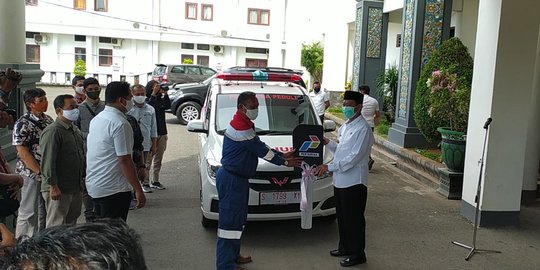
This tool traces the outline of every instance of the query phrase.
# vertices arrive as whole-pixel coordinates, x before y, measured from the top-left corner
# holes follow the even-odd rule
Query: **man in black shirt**
[[[158,136],[157,140],[156,155],[149,155],[146,161],[146,167],[147,177],[150,178],[150,170],[153,162],[153,177],[150,187],[157,189],[165,189],[159,180],[159,176],[161,168],[163,156],[167,145],[167,129],[165,119],[165,110],[170,109],[171,103],[166,91],[162,90],[158,82],[154,81],[149,81],[146,86],[147,102],[150,105],[155,109],[156,114],[157,130]]]

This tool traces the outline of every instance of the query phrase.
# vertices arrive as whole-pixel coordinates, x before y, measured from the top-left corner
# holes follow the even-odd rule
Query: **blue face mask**
[[[342,109],[342,111],[345,117],[348,119],[352,118],[356,113],[355,114],[354,107],[348,106],[343,106]]]

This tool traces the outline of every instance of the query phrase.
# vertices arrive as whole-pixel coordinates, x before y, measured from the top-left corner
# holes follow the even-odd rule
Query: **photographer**
[[[167,133],[167,128],[165,120],[165,111],[171,108],[171,102],[167,93],[168,87],[166,86],[161,86],[157,81],[149,81],[146,86],[147,103],[155,109],[155,113],[157,125],[157,144],[155,154],[150,154],[146,160],[146,167],[147,177],[150,178],[150,170],[153,162],[153,177],[151,185],[152,188],[161,190],[166,188],[159,182],[159,176],[161,168],[163,156],[167,146],[167,142],[168,138]],[[145,182],[149,182],[147,178]]]

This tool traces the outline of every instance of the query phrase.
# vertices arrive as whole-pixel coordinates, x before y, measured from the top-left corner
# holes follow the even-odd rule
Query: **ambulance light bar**
[[[219,73],[216,77],[223,80],[230,81],[267,81],[288,82],[292,82],[297,83],[302,80],[301,76],[296,74],[280,73],[267,73],[259,70],[254,72],[236,73]]]

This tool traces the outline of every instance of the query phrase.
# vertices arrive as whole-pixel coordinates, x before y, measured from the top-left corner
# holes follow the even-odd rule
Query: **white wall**
[[[536,160],[526,159],[529,143],[538,146],[538,137],[536,128],[532,121],[538,122],[537,116],[529,114],[539,111],[533,99],[537,99],[538,85],[538,74],[535,69],[539,65],[536,61],[539,36],[540,21],[536,11],[540,8],[540,3],[533,1],[480,0],[478,29],[469,119],[463,190],[463,200],[473,206],[479,170],[477,163],[481,156],[481,147],[485,130],[481,128],[488,116],[494,119],[489,129],[485,163],[484,183],[482,192],[481,211],[519,211],[522,186],[524,181],[536,180],[537,175],[526,175],[524,168],[531,166],[538,168],[538,151],[533,149]]]
[[[193,0],[189,2],[198,3],[197,20],[185,19],[185,1],[167,0],[154,1],[142,0],[123,0],[109,1],[107,13],[94,11],[94,1],[87,1],[86,11],[73,10],[73,0],[57,0],[53,1],[40,2],[38,6],[26,6],[26,31],[39,32],[49,36],[50,42],[41,45],[41,67],[47,72],[71,72],[74,64],[74,47],[86,47],[88,73],[113,74],[115,78],[124,75],[128,76],[152,71],[155,63],[180,63],[180,54],[208,55],[211,68],[216,68],[237,65],[244,65],[246,57],[261,58],[261,55],[245,55],[245,47],[269,48],[268,66],[285,66],[291,68],[300,68],[300,51],[302,42],[318,40],[322,37],[322,26],[326,22],[322,19],[328,10],[319,7],[326,4],[322,2],[314,3],[308,0],[231,0],[211,1]],[[270,25],[248,25],[248,8],[265,9],[270,10]],[[224,54],[216,54],[212,51],[196,51],[180,49],[180,42],[225,46]],[[113,48],[113,67],[99,67],[98,62],[99,48]],[[213,21],[201,20],[201,4],[213,4]],[[98,36],[124,39],[121,47],[98,43]],[[87,35],[87,42],[75,43],[73,35]],[[33,39],[27,39],[27,44],[33,44]],[[222,37],[222,30],[227,31],[226,35]],[[138,22],[138,29],[133,23]]]
[[[350,0],[340,1],[340,5],[336,5],[332,2],[328,2],[323,6],[325,15],[323,20],[324,24],[321,26],[324,31],[324,59],[322,87],[329,91],[343,91],[348,78],[347,72],[352,69],[353,63],[348,61],[349,55],[355,52],[352,50],[348,51],[349,31],[349,23],[355,22],[356,8],[356,1]]]
[[[386,68],[391,65],[399,65],[400,51],[401,47],[397,47],[396,44],[397,35],[402,33],[402,11],[401,9],[389,13],[389,20],[387,36],[386,61]]]

